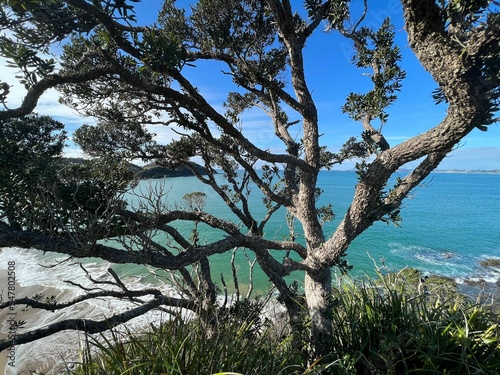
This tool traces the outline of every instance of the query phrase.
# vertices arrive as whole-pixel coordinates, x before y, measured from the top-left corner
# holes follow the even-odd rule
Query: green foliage
[[[331,221],[334,220],[335,216],[333,209],[333,205],[332,204],[328,204],[317,208],[317,214],[320,220],[320,223],[323,224]]]
[[[20,69],[23,75],[17,75],[16,78],[18,78],[20,83],[24,85],[26,89],[28,89],[37,83],[40,78],[43,78],[54,71],[55,67],[55,60],[51,58],[49,59],[44,59],[38,56],[37,51],[36,51],[18,43],[1,43],[0,48],[1,54],[8,59],[7,62],[7,67]]]
[[[350,17],[350,12],[349,8],[350,0],[339,0],[330,2],[330,5],[328,13],[327,19],[331,25],[335,28],[339,27],[344,22]]]
[[[46,163],[56,156],[60,156],[66,139],[66,133],[64,130],[64,124],[55,120],[48,116],[41,116],[36,114],[32,114],[22,118],[0,121],[0,172],[3,175],[9,172],[19,172],[25,169],[33,168],[37,165]]]
[[[203,142],[200,138],[195,136],[191,137],[184,136],[177,140],[173,140],[168,144],[167,149],[169,154],[176,155],[176,160],[183,161],[187,161],[196,154],[197,150],[197,141]]]
[[[82,357],[82,365],[74,373],[78,375],[103,374],[125,374],[129,375],[156,374],[210,374],[219,373],[223,370],[245,374],[281,374],[284,366],[296,363],[290,354],[291,349],[289,341],[271,337],[268,327],[259,334],[252,332],[252,320],[225,323],[215,332],[207,331],[206,327],[197,319],[186,321],[175,319],[163,323],[158,327],[153,327],[149,332],[141,334],[132,334],[126,330],[123,334],[114,329],[110,337],[102,335],[100,339],[88,338]]]
[[[366,94],[350,93],[345,104],[342,108],[344,112],[348,113],[351,118],[357,121],[361,121],[366,117],[370,120],[378,118],[383,125],[388,120],[388,113],[384,110],[397,99],[396,93],[402,86],[401,81],[405,78],[406,74],[397,63],[401,60],[401,55],[399,47],[393,45],[395,33],[394,28],[389,19],[385,19],[381,27],[376,31],[366,28],[362,28],[354,33],[356,53],[353,60],[357,67],[364,69],[368,68],[372,70],[371,78],[374,88]]]
[[[142,40],[137,42],[136,43],[136,47],[142,51],[145,57],[143,61],[144,64],[160,71],[168,71],[168,69],[176,68],[181,69],[186,60],[186,52],[182,45],[181,40],[174,34],[167,35],[160,30],[150,29],[142,35]]]
[[[430,374],[435,373],[458,374],[468,373],[485,374],[496,374],[498,369],[497,364],[500,357],[500,331],[498,327],[498,317],[490,314],[486,309],[466,303],[455,295],[447,293],[445,297],[437,298],[438,289],[433,289],[426,293],[419,293],[418,286],[406,277],[408,273],[398,273],[389,278],[381,278],[379,282],[368,281],[359,286],[353,285],[351,281],[341,283],[336,291],[336,304],[333,317],[337,327],[333,352],[338,354],[337,366],[347,369],[346,373],[394,374],[409,373]]]
[[[367,131],[363,131],[360,137],[351,137],[345,142],[337,153],[332,153],[323,149],[321,155],[321,165],[330,170],[335,164],[342,164],[345,160],[361,159],[358,171],[362,169],[361,167],[364,162],[363,160],[368,158],[379,150],[379,147],[372,137],[376,132],[372,130]]]
[[[115,210],[126,207],[126,202],[120,198],[129,190],[132,179],[132,173],[126,163],[101,159],[68,165],[63,168],[54,164],[45,170],[36,183],[36,188],[33,202],[31,207],[30,228],[52,233],[64,233],[70,228],[73,232],[73,236],[86,236],[90,242],[100,239],[107,233],[120,233],[124,228],[124,224],[121,220],[114,218]],[[21,217],[26,218],[26,212],[22,212]],[[107,225],[103,226],[104,221]]]
[[[145,156],[148,151],[154,150],[157,146],[153,139],[154,135],[149,132],[140,124],[136,122],[126,121],[123,117],[120,122],[120,112],[116,111],[114,122],[109,121],[101,122],[96,126],[84,124],[74,132],[74,140],[87,154],[97,157],[115,157],[120,156],[124,158],[128,158]]]
[[[359,140],[355,137],[350,137],[342,146],[338,153],[332,153],[325,150],[322,153],[322,165],[329,169],[336,164],[342,164],[343,161],[354,159],[362,159],[367,158],[370,154],[369,150],[369,146],[364,139]]]
[[[202,0],[193,5],[189,18],[184,11],[176,8],[173,1],[166,1],[160,13],[159,22],[164,32],[169,35],[175,35],[181,39],[185,45],[190,45],[204,53],[220,53],[227,54],[228,60],[233,67],[231,70],[234,82],[240,86],[251,87],[265,79],[277,77],[286,67],[286,55],[285,51],[276,39],[272,13],[267,11],[265,2],[250,0],[238,2],[227,0],[206,1]]]
[[[0,215],[8,220],[9,224],[17,228],[33,226],[33,214],[41,204],[38,189],[40,183],[47,175],[47,170],[54,167],[54,163],[61,154],[66,138],[63,124],[49,117],[33,114],[23,118],[0,121]]]
[[[500,340],[499,317],[490,313],[484,307],[470,304],[463,296],[452,293],[453,285],[447,280],[427,278],[428,293],[420,293],[418,286],[422,273],[413,269],[405,269],[370,281],[362,281],[345,278],[339,280],[332,297],[335,332],[333,343],[326,361],[306,365],[305,360],[297,345],[291,346],[291,337],[283,337],[276,330],[273,322],[260,320],[262,305],[248,301],[234,306],[218,317],[216,330],[208,330],[204,322],[197,318],[185,321],[181,319],[169,320],[145,333],[113,330],[111,334],[98,339],[89,337],[83,350],[81,366],[73,373],[80,375],[101,374],[215,374],[222,370],[244,374],[411,374],[497,374],[500,357]]]
[[[62,41],[72,34],[80,32],[87,33],[96,25],[92,18],[85,12],[78,11],[78,9],[64,1],[58,0],[2,0],[0,3],[2,6],[3,21],[7,21],[7,12],[12,11],[9,15],[13,21],[8,26],[19,38],[30,42],[33,47],[40,46],[52,41]],[[111,16],[116,20],[120,19],[128,21],[135,21],[135,15],[134,6],[127,3],[136,3],[141,0],[92,0],[92,5],[105,14]],[[21,21],[30,20],[29,27]]]
[[[485,13],[492,3],[498,6],[498,2],[486,0],[448,0],[450,1],[440,0],[440,4],[443,9],[446,16],[446,19],[450,26],[463,28],[463,31],[470,30],[475,24],[483,19]]]
[[[241,94],[236,92],[232,92],[228,94],[228,98],[224,103],[224,107],[227,108],[225,115],[236,125],[239,121],[239,115],[246,109],[252,108],[258,101],[256,94],[252,93],[247,93]]]
[[[67,134],[63,131],[64,125],[47,116],[32,115],[22,118],[0,122],[0,214],[15,228],[35,229],[53,233],[65,232],[67,226],[75,230],[97,228],[102,219],[111,219],[112,211],[126,204],[117,197],[127,191],[133,176],[126,163],[108,160],[85,161],[61,167],[60,157]],[[109,229],[102,228],[98,230],[105,231]],[[111,222],[111,226],[118,223]]]
[[[4,33],[0,39],[0,54],[7,59],[9,67],[17,68],[22,72],[17,77],[27,90],[45,77],[54,72],[56,64],[54,59],[46,54],[50,54],[49,45],[55,42],[60,42],[77,33],[88,33],[96,25],[95,21],[84,12],[76,11],[74,7],[60,0],[27,1],[9,0],[2,0],[0,11],[0,27],[4,30],[9,29],[9,34]],[[110,14],[116,12],[125,14],[132,8],[123,1],[94,1],[94,4]]]
[[[124,192],[129,189],[129,185],[132,175],[127,166],[120,162],[105,160],[91,160],[76,164],[71,164],[62,170],[57,179],[57,194],[62,201],[63,209],[73,210],[80,209],[98,214],[107,208],[107,204],[113,202],[114,195],[120,192]]]
[[[48,43],[56,41],[61,41],[76,31],[87,32],[94,26],[89,17],[85,17],[81,12],[76,12],[73,7],[60,0],[45,0],[41,1],[33,0],[20,1],[16,0],[2,0],[2,23],[7,23],[7,27],[14,32],[15,39],[24,40],[26,47],[37,49],[37,47],[45,47]],[[30,21],[28,25],[23,22],[27,20]]]

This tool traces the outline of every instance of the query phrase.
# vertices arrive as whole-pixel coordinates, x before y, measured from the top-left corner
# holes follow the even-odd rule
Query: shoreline
[[[37,294],[44,294],[43,301],[46,297],[55,296],[58,303],[66,302],[85,292],[81,289],[67,284],[64,280],[71,279],[75,282],[85,286],[93,286],[77,263],[69,264],[54,268],[45,268],[40,264],[47,263],[34,256],[36,252],[24,249],[10,248],[0,248],[0,288],[5,303],[8,297],[8,262],[15,262],[16,283],[15,288],[15,298],[32,297]],[[85,334],[76,330],[65,330],[33,342],[16,346],[15,357],[15,367],[7,366],[7,350],[0,354],[0,374],[7,375],[28,375],[35,370],[45,373],[63,373],[71,363],[80,362],[80,351]],[[103,298],[90,301],[84,301],[61,310],[49,311],[31,308],[23,312],[25,306],[15,306],[16,321],[27,321],[23,327],[18,329],[19,333],[29,330],[37,329],[68,318],[102,320],[116,312],[128,310],[132,306],[129,300],[118,301],[112,298]],[[163,312],[153,311],[127,322],[127,326],[133,331],[148,326],[151,322],[158,323],[165,316]],[[6,317],[10,311],[8,307],[0,311],[0,339],[8,338],[9,326]],[[95,278],[107,277],[106,270],[108,265],[104,263],[103,268],[99,265],[89,265],[88,269],[92,271]],[[137,280],[132,280],[137,282],[131,288],[138,287]],[[48,265],[54,260],[49,257]]]
[[[79,359],[79,349],[81,345],[82,333],[77,331],[63,331],[32,343],[18,346],[16,352],[16,368],[6,366],[7,350],[0,354],[0,374],[11,375],[27,375],[34,370],[50,373],[56,370],[56,365],[59,370],[65,370],[65,363],[70,363]],[[16,281],[16,298],[42,293],[47,297],[54,295],[59,303],[74,298],[78,291],[69,287],[64,289],[64,284],[59,284],[55,287],[46,286],[48,282],[64,281],[57,273],[55,269],[46,274],[37,272],[38,265],[32,265],[28,258],[23,258],[21,253],[16,257],[16,253],[11,252],[6,255],[4,251],[4,258],[0,264],[0,287],[6,300],[7,272],[7,261],[6,256],[14,259],[19,266]],[[64,319],[65,317],[99,319],[118,309],[126,308],[124,304],[115,305],[111,301],[101,301],[90,303],[85,302],[77,306],[53,313],[41,310],[32,309],[22,312],[22,306],[16,307],[19,320],[27,320],[26,329],[31,329],[43,326]],[[489,282],[481,278],[480,273],[475,277],[463,278],[459,281],[455,278],[443,276],[453,282],[459,292],[467,297],[473,302],[482,294],[484,303],[489,298],[490,303],[493,299],[496,306],[500,306],[500,268],[486,267],[490,271],[495,271],[497,282]],[[152,313],[125,324],[133,331],[149,326],[149,322],[158,319],[162,319],[161,314]],[[8,327],[5,323],[7,312],[5,308],[0,314],[0,322],[5,322],[0,327],[1,340],[7,335]],[[100,268],[92,268],[97,275],[105,276]],[[71,267],[64,266],[60,268],[66,272],[72,272]],[[28,285],[22,287],[23,280]]]
[[[14,318],[17,322],[26,321],[25,325],[17,330],[21,332],[34,326],[38,327],[50,316],[50,312],[30,308],[26,309],[21,306],[15,306],[13,310],[7,309],[0,311],[0,339],[7,339],[9,332],[9,318]],[[14,372],[18,375],[26,375],[30,374],[28,367],[32,370],[42,370],[44,361],[37,358],[26,358],[22,354],[24,345],[16,345],[14,353],[12,353],[14,358],[7,359],[10,353],[6,350],[0,354],[0,374],[10,374]],[[66,293],[58,289],[42,286],[31,286],[23,287],[16,280],[15,291],[16,298],[31,297],[40,293],[46,296],[55,295],[58,300],[62,299]],[[8,284],[7,269],[0,268],[0,284],[3,288],[3,297],[5,302],[7,293],[5,289]],[[13,362],[14,366],[8,364]]]

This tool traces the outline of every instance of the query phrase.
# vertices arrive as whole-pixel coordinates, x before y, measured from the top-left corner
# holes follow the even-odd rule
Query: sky
[[[307,80],[318,109],[321,138],[321,143],[335,153],[349,137],[360,135],[361,125],[349,119],[340,109],[350,92],[365,92],[369,90],[371,81],[365,74],[350,63],[353,53],[352,44],[334,33],[326,33],[321,26],[307,43],[305,51],[305,63]],[[395,26],[397,44],[401,49],[403,59],[401,64],[407,75],[397,101],[388,109],[389,121],[384,126],[383,133],[392,146],[436,126],[446,115],[446,104],[435,105],[431,93],[437,87],[432,78],[421,66],[408,45],[406,33],[403,26],[402,10],[399,0],[370,0],[370,7],[364,22],[364,26],[377,27],[386,17],[390,17]],[[476,129],[466,137],[457,149],[452,152],[440,165],[438,169],[500,169],[500,123],[490,125],[487,133]],[[196,85],[209,102],[221,110],[228,91],[235,90],[228,76],[221,74],[221,66],[216,64],[199,65],[195,68],[187,68],[185,73]],[[249,139],[260,147],[282,153],[283,147],[274,137],[270,119],[257,109],[242,115],[242,126]],[[76,112],[58,103],[59,94],[53,89],[43,95],[35,112],[49,115],[66,124],[69,135],[83,123],[94,123],[93,119],[79,117]],[[8,104],[11,108],[18,105],[25,93],[23,88],[15,82],[16,70],[5,67],[5,60],[0,59],[1,72],[0,79],[13,85]],[[152,24],[155,20],[162,1],[144,0],[135,5],[138,24]],[[177,135],[169,129],[157,126],[151,130],[157,134],[158,141],[165,143]],[[64,155],[71,157],[84,156],[77,146],[70,141]],[[351,169],[354,164],[346,162],[337,169]],[[362,0],[353,0],[354,14],[359,7]],[[292,4],[300,9],[302,1],[292,0]],[[296,129],[296,136],[300,138],[300,129]],[[178,1],[179,6],[186,1]],[[292,114],[290,120],[295,120]]]

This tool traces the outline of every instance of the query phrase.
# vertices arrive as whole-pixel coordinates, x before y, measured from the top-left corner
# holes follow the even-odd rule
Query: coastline
[[[431,173],[447,173],[451,174],[455,173],[456,174],[500,174],[500,169],[488,170],[477,169],[473,170],[450,169],[449,169],[437,169]]]
[[[18,346],[16,352],[16,368],[6,366],[7,351],[0,355],[0,374],[9,375],[29,375],[31,371],[37,370],[46,373],[60,372],[65,370],[66,364],[79,360],[79,353],[82,334],[75,331],[64,331],[36,342]],[[17,307],[17,319],[27,321],[26,328],[31,329],[45,325],[63,319],[69,315],[74,318],[101,318],[111,311],[116,305],[108,304],[104,306],[96,304],[85,303],[76,307],[63,311],[58,311],[54,313],[32,309],[23,312],[21,306]],[[468,296],[474,302],[482,291],[485,298],[491,291],[496,304],[498,305],[500,288],[498,284],[479,279],[470,280],[462,284],[450,279],[462,293]],[[75,291],[70,289],[56,288],[38,284],[32,284],[25,286],[16,282],[16,297],[32,296],[38,293],[42,293],[46,296],[55,295],[59,303],[75,297]],[[159,316],[147,315],[140,321],[126,323],[132,331],[143,329]],[[3,259],[0,265],[0,289],[4,288],[4,301],[7,282],[7,260]],[[3,323],[0,328],[0,334],[2,339],[7,335],[8,329],[5,318],[8,311],[0,311],[0,318]],[[277,311],[268,311],[268,317],[276,316]],[[25,275],[27,269],[23,269],[22,276],[32,279],[32,275]],[[464,293],[464,288],[468,289],[468,293]],[[35,273],[36,269],[30,267]],[[58,279],[57,275],[51,275]],[[485,283],[488,288],[484,289]]]
[[[56,365],[48,356],[46,359],[23,354],[31,346],[29,344],[14,346],[15,350],[12,354],[7,351],[0,353],[0,374],[11,375],[11,374],[22,375],[29,375],[31,370],[46,371],[52,368]],[[16,306],[13,310],[7,309],[0,311],[0,339],[4,339],[8,337],[9,329],[9,318],[15,318],[16,321],[26,321],[25,325],[18,329],[19,333],[29,329],[43,325],[47,320],[51,320],[51,313],[46,311],[31,308],[25,309],[21,306]],[[37,294],[42,294],[46,296],[54,295],[60,302],[69,294],[56,288],[41,286],[30,286],[24,287],[16,281],[15,288],[16,298],[31,297]],[[0,270],[0,284],[4,290],[3,297],[5,302],[6,297],[5,288],[8,282],[7,274],[7,270],[2,267]],[[14,355],[8,359],[9,354]],[[41,346],[42,342],[37,345]]]
[[[44,294],[42,300],[53,295],[58,303],[66,302],[85,292],[81,289],[67,284],[64,280],[71,279],[78,284],[91,287],[92,283],[80,268],[78,263],[69,263],[53,268],[47,268],[47,265],[53,264],[55,258],[50,256],[43,260],[36,256],[36,252],[15,248],[2,248],[0,252],[0,291],[2,291],[4,302],[8,301],[8,262],[14,262],[16,276],[15,291],[15,298],[31,297],[37,294]],[[80,350],[82,342],[85,338],[85,334],[75,330],[65,330],[36,341],[15,347],[15,367],[9,366],[6,362],[8,352],[4,351],[0,356],[0,374],[7,375],[28,375],[36,370],[42,373],[63,373],[73,363],[80,361]],[[25,306],[16,306],[13,312],[8,307],[0,311],[0,339],[7,338],[10,326],[6,318],[8,313],[14,313],[17,321],[23,320],[27,322],[18,332],[40,328],[68,318],[102,320],[118,311],[125,311],[134,305],[128,300],[119,301],[109,298],[103,298],[90,301],[84,301],[76,305],[52,312],[30,308],[23,312]],[[153,311],[133,319],[126,324],[131,331],[141,330],[151,323],[158,324],[165,316],[164,312]],[[87,268],[92,272],[95,278],[111,277],[107,274],[108,263],[102,264],[87,264]],[[148,286],[141,283],[140,278],[125,280],[132,290],[139,286]],[[173,290],[166,289],[164,293],[173,294]]]

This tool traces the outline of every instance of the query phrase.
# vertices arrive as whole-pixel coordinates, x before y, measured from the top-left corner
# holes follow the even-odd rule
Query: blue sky
[[[364,92],[370,89],[370,79],[349,63],[353,53],[352,44],[333,33],[326,33],[318,30],[307,43],[305,54],[306,71],[309,85],[318,108],[322,143],[334,152],[351,136],[359,135],[362,127],[351,120],[341,112],[341,107],[350,91]],[[398,99],[389,109],[389,121],[384,126],[384,134],[392,146],[418,134],[422,133],[436,125],[445,117],[446,105],[435,105],[431,96],[432,91],[437,87],[430,76],[419,64],[407,43],[407,38],[403,25],[402,12],[399,0],[372,0],[365,21],[365,26],[378,27],[385,17],[390,17],[396,27],[396,42],[401,49],[403,57],[402,66],[408,72]],[[500,124],[490,125],[488,132],[475,130],[465,138],[461,146],[441,163],[440,169],[500,169]],[[215,107],[221,108],[228,91],[234,90],[229,78],[220,74],[221,66],[214,64],[201,65],[196,68],[190,68],[186,73]],[[266,115],[258,111],[253,111],[242,116],[242,126],[248,137],[260,146],[271,150],[282,151],[282,146],[274,138],[271,124]],[[79,118],[75,112],[57,103],[58,94],[54,91],[50,91],[41,98],[37,112],[50,115],[65,123],[70,133],[81,124],[92,120]],[[162,1],[145,0],[135,5],[138,23],[153,23]],[[163,127],[155,127],[154,131],[160,141],[166,142],[175,134]],[[10,100],[11,107],[25,95],[17,84],[13,89],[13,96]],[[14,70],[5,68],[2,72],[2,80],[13,84]],[[81,156],[81,152],[72,143],[65,153],[69,156]],[[340,169],[352,169],[352,163],[345,163]],[[354,7],[360,7],[362,0],[353,0]],[[291,1],[300,9],[302,1]],[[297,128],[297,137],[301,133]]]

